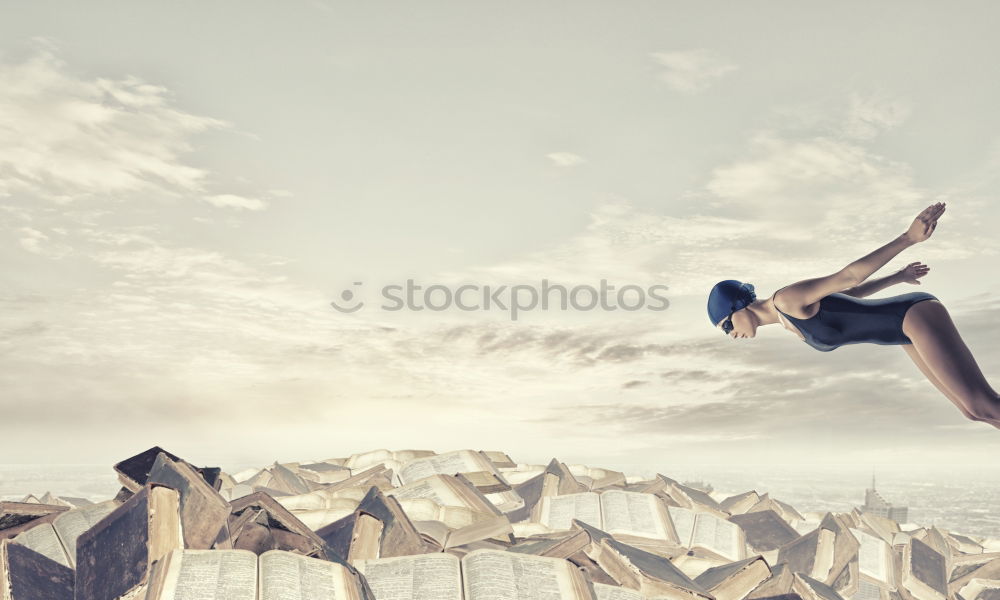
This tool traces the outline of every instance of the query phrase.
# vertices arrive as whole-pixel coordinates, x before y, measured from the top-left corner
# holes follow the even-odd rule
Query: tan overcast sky
[[[842,3],[516,2],[314,2],[32,3],[5,11],[0,32],[0,463],[109,463],[157,443],[199,464],[326,459],[374,448],[501,449],[523,462],[563,461],[640,470],[749,461],[753,464],[858,465],[864,470],[990,464],[1000,449],[1000,430],[967,420],[921,376],[900,348],[865,345],[820,354],[778,327],[767,327],[753,340],[728,341],[709,325],[705,294],[720,278],[752,281],[762,296],[796,280],[830,273],[899,235],[923,207],[940,200],[950,207],[932,238],[889,263],[886,273],[919,259],[932,267],[921,287],[894,287],[881,295],[925,290],[944,301],[994,387],[1000,384],[1000,283],[997,279],[1000,157],[1000,80],[994,77],[999,9],[991,2]],[[564,285],[667,285],[667,311],[524,312],[515,322],[502,311],[381,311],[380,287],[393,284],[538,285],[543,278]],[[329,306],[346,289],[366,305],[347,315]]]

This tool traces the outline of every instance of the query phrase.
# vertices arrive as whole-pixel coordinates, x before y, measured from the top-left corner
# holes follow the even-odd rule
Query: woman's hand
[[[937,203],[926,208],[916,217],[906,233],[903,235],[913,244],[927,240],[933,232],[936,226],[938,218],[942,215],[945,210],[945,203]]]
[[[902,283],[903,282],[915,285],[921,285],[918,279],[926,275],[929,271],[929,267],[919,262],[913,262],[897,272],[896,277],[898,278],[898,282]]]

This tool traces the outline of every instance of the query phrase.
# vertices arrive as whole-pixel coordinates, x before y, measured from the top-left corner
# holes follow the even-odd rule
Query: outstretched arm
[[[926,208],[915,218],[908,230],[889,243],[853,262],[834,274],[828,276],[801,281],[781,289],[780,302],[776,292],[774,299],[779,308],[794,310],[811,304],[830,294],[861,286],[864,281],[903,250],[930,237],[936,226],[937,220],[945,210],[945,203],[937,203]],[[878,290],[887,286],[883,284]]]
[[[859,284],[864,281],[903,250],[930,237],[936,226],[937,220],[945,210],[945,203],[938,203],[928,207],[917,216],[907,231],[889,243],[848,265],[845,269]]]
[[[906,282],[916,285],[920,285],[919,278],[925,276],[929,271],[929,267],[919,262],[915,262],[890,275],[879,278],[866,281],[856,286],[843,291],[843,294],[855,297],[862,298],[869,296],[895,284]]]

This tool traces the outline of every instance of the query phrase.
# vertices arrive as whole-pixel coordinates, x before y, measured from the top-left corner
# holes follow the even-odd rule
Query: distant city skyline
[[[763,327],[755,340],[727,341],[708,321],[704,305],[711,285],[724,278],[751,281],[762,298],[790,282],[831,273],[894,238],[927,204],[946,200],[949,209],[930,240],[897,256],[877,277],[919,259],[932,269],[919,286],[899,285],[878,296],[925,290],[942,299],[994,387],[1000,383],[1000,283],[997,279],[1000,159],[1000,83],[991,75],[1000,45],[993,27],[1000,8],[993,3],[794,3],[481,3],[359,4],[318,0],[284,3],[85,4],[43,0],[9,10],[0,24],[0,452],[3,463],[112,462],[155,444],[204,464],[252,464],[343,455],[369,448],[501,449],[535,463],[557,457],[642,471],[756,464],[832,471],[940,472],[991,467],[1000,448],[1000,430],[967,419],[922,376],[901,349],[861,344],[819,354],[779,327]],[[338,311],[330,305],[350,289],[352,299],[376,301],[376,285],[410,279],[451,285],[594,284],[665,286],[666,311],[527,311],[515,321],[501,311]]]
[[[931,474],[921,478],[910,475],[889,477],[879,488],[889,501],[908,506],[908,522],[923,526],[936,525],[957,533],[1000,540],[1000,518],[990,512],[1000,494],[1000,480],[995,476],[985,479],[968,473]],[[853,474],[790,472],[768,470],[755,473],[743,471],[718,472],[702,471],[698,475],[682,470],[664,470],[664,474],[679,480],[701,479],[715,488],[713,493],[728,496],[752,490],[768,494],[804,513],[829,511],[848,512],[864,504],[865,480],[863,473],[857,472]],[[14,466],[0,464],[0,500],[22,499],[28,493],[41,495],[48,491],[52,493],[100,500],[114,495],[120,485],[109,465],[49,466],[44,465]],[[221,465],[227,473],[235,473],[245,468],[263,468],[268,464]],[[605,462],[589,466],[614,468]]]

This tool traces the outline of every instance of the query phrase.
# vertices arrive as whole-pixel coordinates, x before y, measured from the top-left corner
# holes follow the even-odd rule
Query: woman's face
[[[733,339],[740,338],[751,338],[755,337],[756,329],[756,323],[751,313],[745,308],[733,312],[730,318],[732,322],[733,328],[728,335]],[[725,319],[716,326],[723,332],[722,326],[726,319]]]

